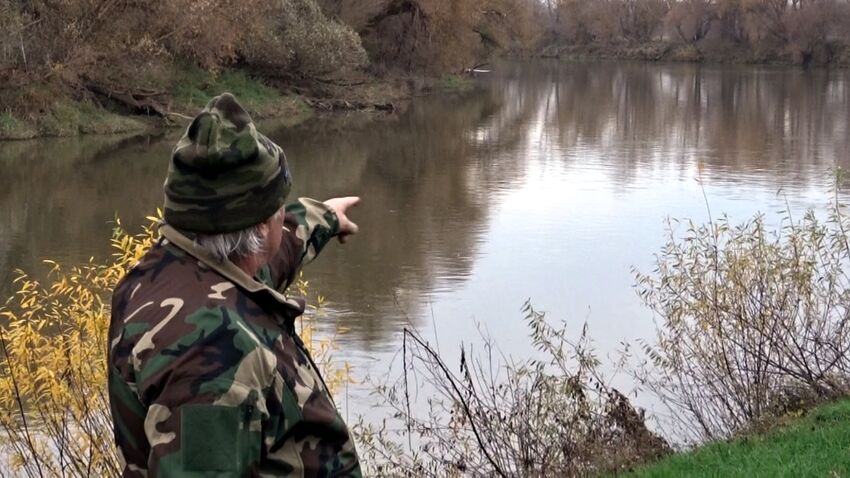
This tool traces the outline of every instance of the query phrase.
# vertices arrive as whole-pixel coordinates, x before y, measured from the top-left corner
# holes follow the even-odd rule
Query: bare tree
[[[666,19],[667,23],[676,33],[679,38],[682,42],[691,44],[697,42],[705,37],[709,32],[713,23],[717,18],[717,13],[713,5],[710,0],[682,0],[674,4],[668,14]]]

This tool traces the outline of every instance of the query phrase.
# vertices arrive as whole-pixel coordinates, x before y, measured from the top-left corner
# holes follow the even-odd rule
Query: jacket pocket
[[[259,413],[253,405],[244,405],[236,407],[202,404],[204,405],[186,405],[181,411],[181,463],[186,472],[208,472],[231,473],[235,476],[242,476],[251,466],[259,461],[262,442],[262,437]]]

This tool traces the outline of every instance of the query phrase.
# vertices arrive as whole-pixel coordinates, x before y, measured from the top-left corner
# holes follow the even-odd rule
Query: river
[[[647,271],[664,238],[665,216],[706,221],[710,210],[743,221],[759,211],[773,217],[788,206],[797,215],[808,207],[823,208],[830,200],[837,167],[850,167],[850,71],[651,64],[580,64],[537,61],[500,63],[469,93],[421,97],[397,118],[353,116],[317,119],[293,128],[261,127],[286,150],[296,183],[294,194],[319,198],[357,194],[364,202],[352,215],[362,232],[346,246],[332,244],[306,272],[313,287],[328,298],[327,327],[345,326],[336,358],[350,362],[359,376],[385,374],[400,345],[401,330],[410,323],[453,358],[461,342],[475,342],[480,327],[486,330],[507,354],[522,356],[531,351],[520,309],[526,300],[577,330],[586,321],[602,356],[616,350],[621,342],[653,335],[652,316],[634,294],[632,266]],[[71,263],[109,256],[109,239],[116,214],[131,231],[161,204],[161,188],[175,132],[129,138],[91,137],[0,143],[0,292],[8,296],[14,267],[43,274],[42,258]],[[346,406],[360,411],[367,407],[366,387],[356,385]]]

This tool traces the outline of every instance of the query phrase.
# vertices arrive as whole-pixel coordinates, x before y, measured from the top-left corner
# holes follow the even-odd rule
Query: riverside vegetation
[[[202,105],[205,99],[228,89],[240,97],[261,95],[248,107],[255,116],[300,116],[311,103],[321,108],[371,108],[393,110],[393,100],[421,87],[408,82],[409,75],[434,77],[459,72],[496,51],[511,50],[521,39],[514,27],[515,11],[525,0],[494,0],[459,2],[445,0],[360,2],[362,18],[329,14],[332,2],[317,0],[190,0],[139,2],[120,0],[74,0],[61,2],[0,0],[0,106],[0,137],[11,138],[137,129],[138,119],[120,119],[114,114],[162,117],[164,122],[176,122]],[[476,30],[487,31],[488,41],[470,41]]]
[[[417,92],[458,83],[457,78],[494,57],[517,56],[803,64],[850,65],[850,3],[840,0],[193,0],[158,0],[142,4],[127,0],[69,0],[64,2],[0,0],[0,135],[0,139],[55,135],[128,132],[149,126],[153,117],[158,125],[179,123],[211,97],[227,89],[248,101],[250,110],[256,117],[283,116],[296,123],[315,109],[363,109],[394,111],[399,100]],[[443,77],[450,81],[427,80]]]
[[[803,414],[793,414],[783,418],[773,429],[758,435],[750,434],[731,441],[715,443],[692,452],[670,456],[652,465],[639,467],[626,476],[676,478],[684,476],[696,477],[737,476],[743,477],[758,476],[791,476],[795,477],[836,476],[847,476],[850,472],[850,464],[846,459],[846,445],[850,440],[850,401],[845,400],[820,406]]]
[[[652,272],[636,272],[637,291],[658,318],[656,338],[626,348],[616,364],[602,364],[586,331],[550,321],[528,303],[524,309],[532,343],[540,355],[526,359],[502,357],[497,344],[487,339],[482,353],[463,350],[458,368],[447,364],[434,347],[414,331],[405,330],[402,342],[403,371],[391,382],[374,384],[374,393],[388,416],[377,424],[360,419],[354,428],[363,462],[370,476],[589,476],[631,471],[648,476],[670,476],[699,471],[693,467],[724,466],[732,475],[759,468],[771,457],[794,452],[793,466],[803,475],[824,469],[837,473],[846,469],[843,448],[818,444],[846,435],[847,402],[809,412],[813,406],[845,398],[850,390],[850,282],[846,271],[850,257],[850,216],[837,199],[826,218],[809,211],[798,219],[789,212],[774,231],[761,215],[735,226],[723,217],[702,225],[670,219],[666,246],[661,249]],[[50,284],[40,284],[19,272],[16,294],[0,309],[3,361],[0,367],[0,454],[16,476],[102,476],[116,473],[105,392],[105,348],[97,345],[106,334],[109,290],[154,239],[156,217],[150,225],[136,236],[117,229],[113,241],[116,251],[113,264],[88,264],[67,270],[54,263]],[[337,391],[351,379],[347,366],[330,360],[335,340],[316,341],[314,335],[316,306],[301,329]],[[661,423],[630,403],[631,392],[646,393],[668,406],[670,420]],[[636,389],[620,391],[612,385],[611,372],[629,373]],[[664,459],[678,446],[715,443],[693,454]],[[411,391],[425,384],[432,390],[424,407],[413,404]],[[299,293],[310,293],[302,280]],[[639,467],[662,459],[657,466]]]

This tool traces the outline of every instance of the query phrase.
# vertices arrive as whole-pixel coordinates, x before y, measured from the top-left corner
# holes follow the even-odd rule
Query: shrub
[[[717,14],[712,3],[708,0],[684,0],[677,2],[672,6],[665,19],[668,26],[682,42],[690,44],[699,41],[707,36],[711,28],[712,24],[717,18]]]
[[[176,67],[187,64],[196,66],[213,75],[236,62],[251,69],[261,70],[273,77],[286,76],[313,78],[348,72],[366,65],[367,58],[356,33],[348,27],[326,17],[314,0],[158,0],[147,2],[124,0],[70,0],[59,2],[0,0],[0,21],[7,26],[0,35],[0,79],[5,84],[49,83],[110,97],[133,92],[150,96],[169,87]],[[0,101],[22,110],[39,109],[19,95],[0,91]]]
[[[850,389],[850,287],[846,270],[850,259],[849,222],[843,207],[836,205],[827,219],[822,221],[810,210],[797,222],[788,214],[777,232],[769,232],[763,215],[736,226],[725,217],[702,226],[670,220],[667,242],[658,256],[653,273],[636,273],[639,294],[660,320],[655,344],[643,346],[650,360],[639,375],[646,387],[657,394],[673,411],[678,428],[694,440],[727,438],[797,406],[846,394]]]
[[[244,63],[267,76],[274,78],[322,78],[340,76],[368,65],[368,57],[361,44],[359,36],[349,26],[329,18],[323,13],[316,0],[283,0],[273,3],[277,6],[272,10],[270,19],[264,24],[268,34],[255,37],[244,45],[240,51]]]
[[[838,33],[834,27],[834,19],[839,16],[837,5],[830,0],[820,0],[817,5],[788,11],[783,19],[788,42],[787,47],[795,63],[808,64],[819,49],[823,49],[830,38]]]
[[[482,12],[471,0],[394,0],[370,20],[370,27],[364,34],[364,42],[374,61],[382,66],[407,71],[422,71],[431,73],[447,71],[459,71],[475,63],[481,37],[473,30]]]
[[[555,17],[553,27],[557,38],[572,43],[582,44],[589,43],[615,43],[624,42],[635,44],[651,41],[652,37],[661,28],[665,14],[669,9],[668,3],[657,0],[611,0],[597,1],[575,0],[561,0],[555,3],[552,12]]]
[[[376,8],[369,8],[370,13],[361,32],[365,46],[378,69],[434,74],[445,73],[457,73],[488,60],[492,55],[523,51],[531,48],[539,33],[534,24],[539,18],[540,6],[526,0],[385,0]]]
[[[474,356],[461,352],[459,375],[454,374],[435,351],[417,333],[405,331],[403,348],[404,376],[395,383],[378,385],[375,392],[394,417],[379,426],[360,423],[355,427],[361,455],[373,476],[515,476],[519,477],[582,476],[617,470],[663,455],[669,451],[666,442],[645,428],[643,413],[633,407],[622,393],[609,386],[598,370],[599,363],[592,351],[585,327],[576,343],[568,341],[566,325],[555,327],[546,322],[545,315],[526,305],[524,309],[534,346],[546,356],[545,360],[499,361],[493,357],[500,354],[491,340],[485,339],[484,355]],[[412,403],[410,391],[419,386],[416,377],[429,387],[425,404]],[[417,406],[425,406],[425,412],[416,413]]]
[[[154,228],[151,224],[138,237],[118,233],[113,240],[118,252],[113,263],[103,265],[93,262],[66,270],[53,261],[49,284],[43,285],[20,271],[16,280],[17,292],[0,311],[8,323],[0,328],[0,347],[3,351],[3,361],[0,370],[0,424],[6,433],[0,440],[0,460],[7,462],[15,473],[27,476],[114,476],[120,474],[113,444],[106,386],[105,339],[109,322],[109,295],[129,266],[138,260],[153,240]]]
[[[283,43],[291,48],[293,53],[292,68],[309,77],[325,76],[334,72],[345,72],[353,68],[361,68],[368,63],[367,55],[361,44],[359,36],[350,27],[326,18],[315,0],[284,0],[281,23]]]

